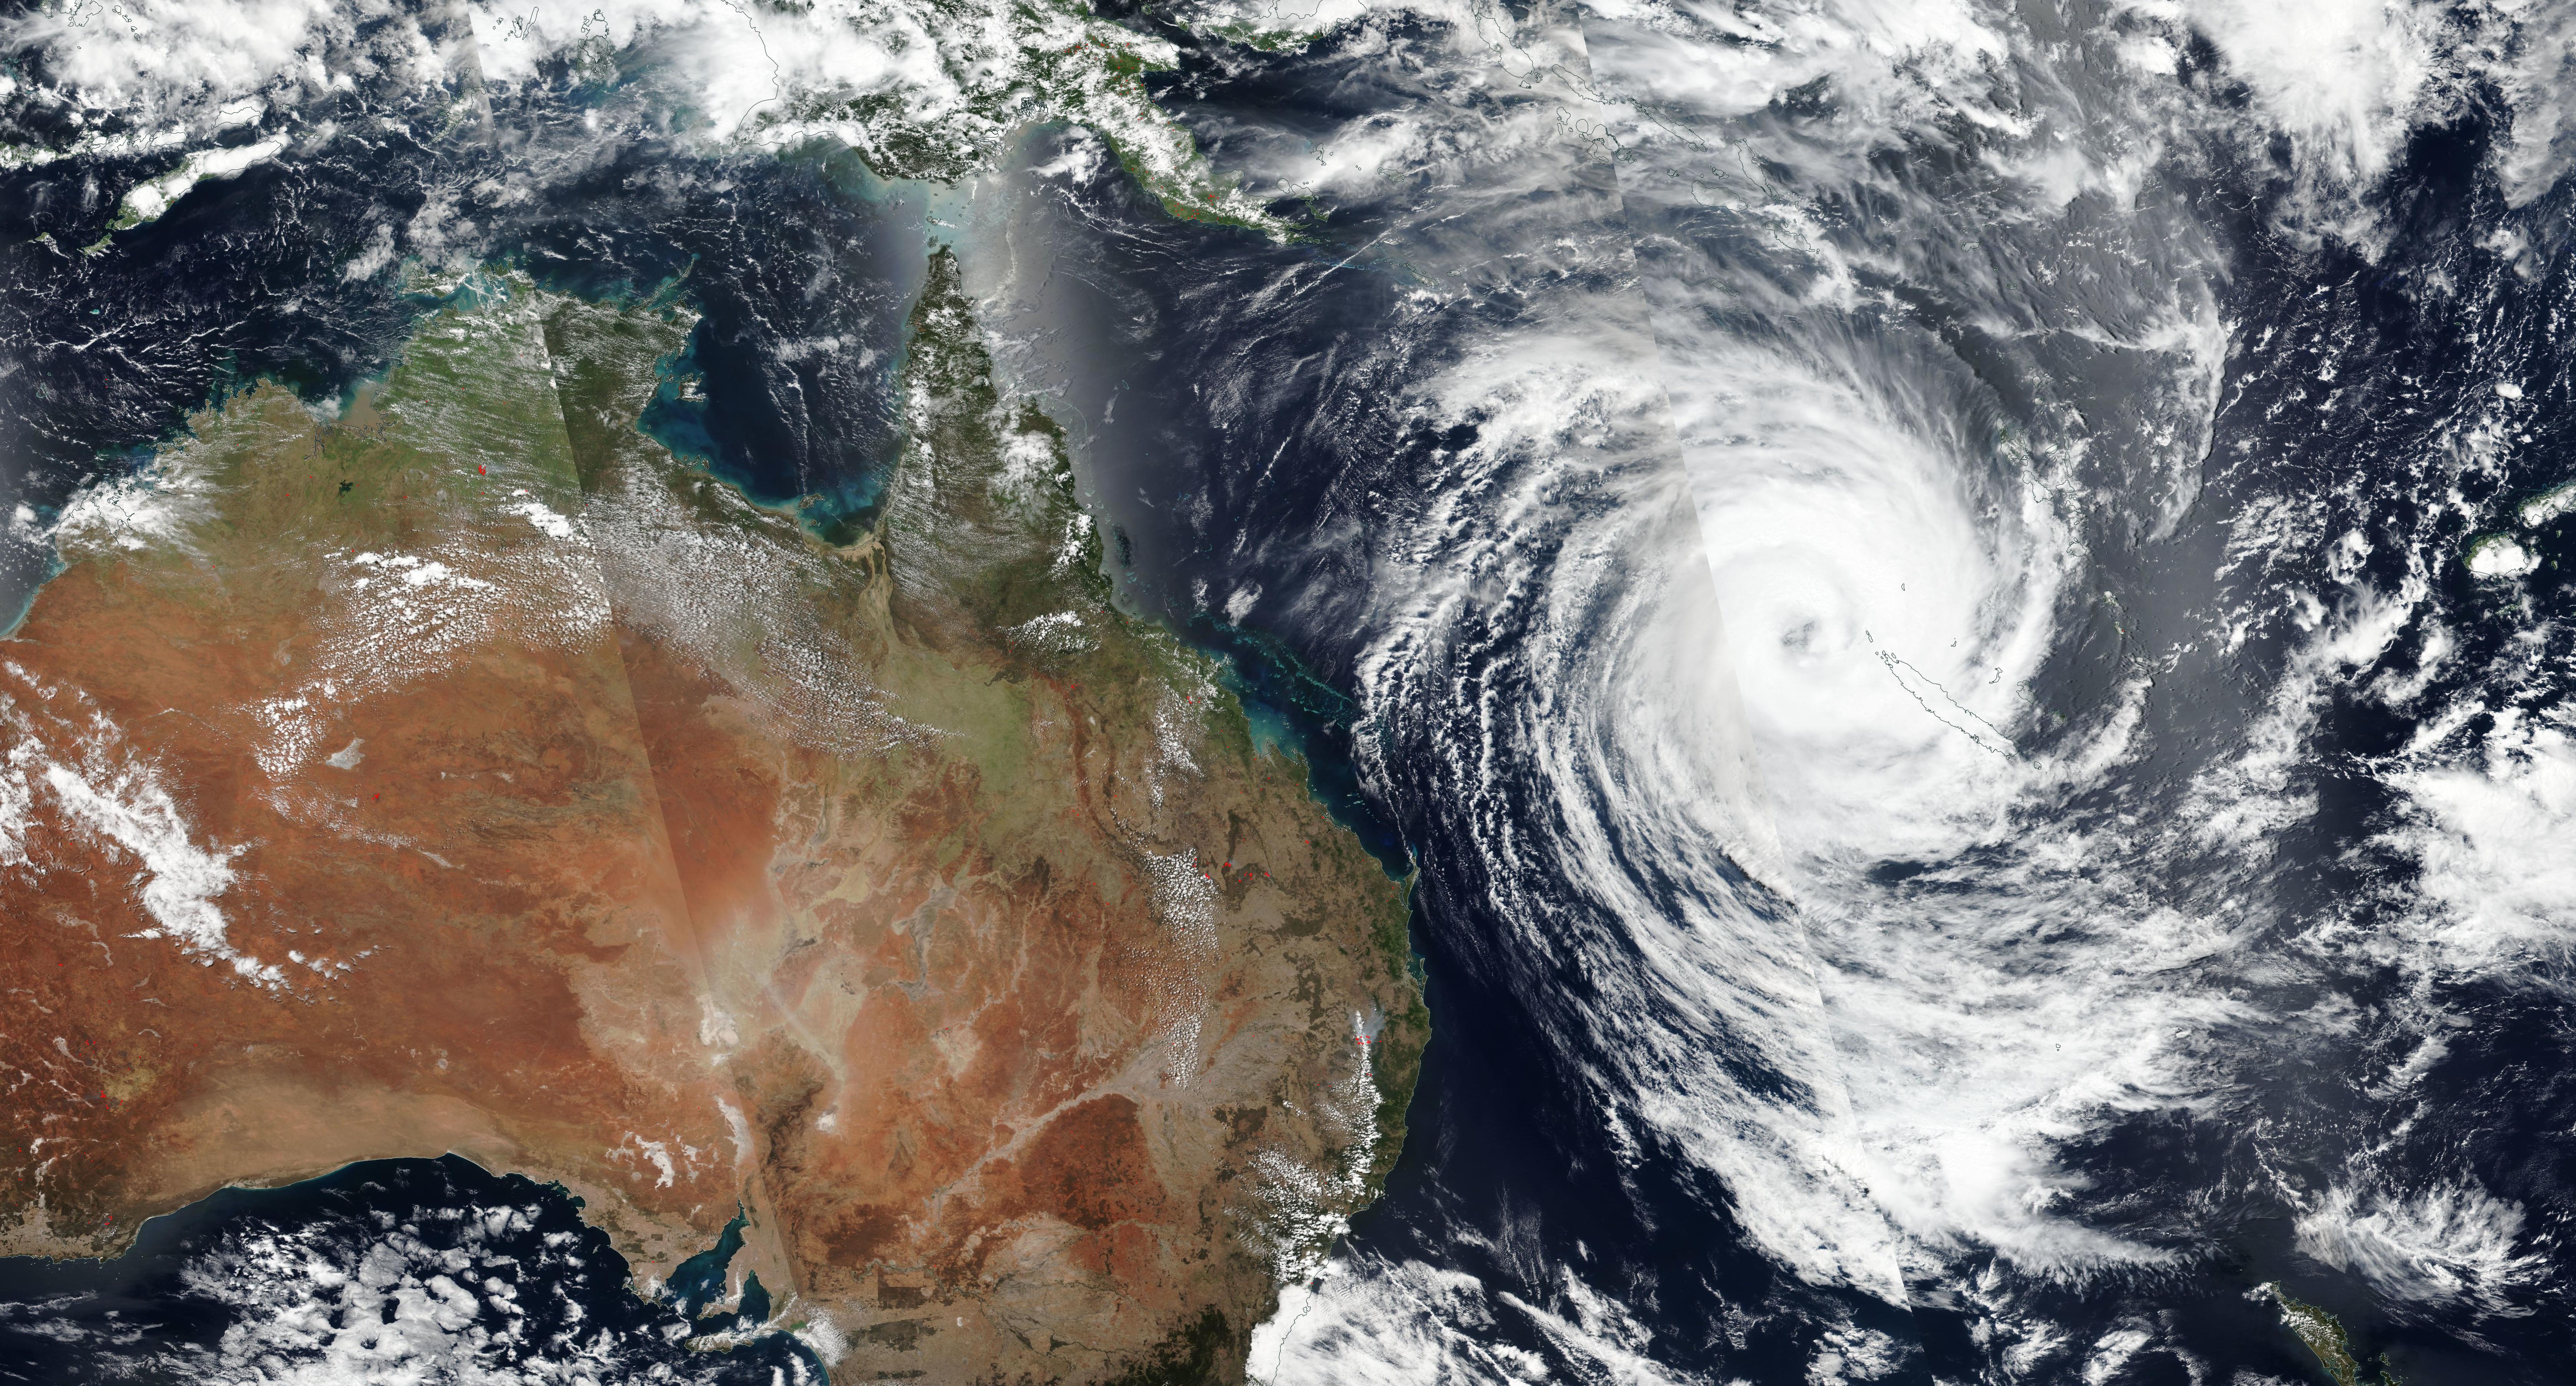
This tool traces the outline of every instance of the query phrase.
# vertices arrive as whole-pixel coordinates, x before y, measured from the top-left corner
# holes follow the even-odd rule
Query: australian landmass
[[[1428,1022],[1407,953],[1402,889],[1309,797],[1304,763],[1255,739],[1208,659],[1116,609],[1057,425],[998,386],[951,258],[935,255],[900,372],[908,440],[874,523],[853,538],[760,504],[638,431],[692,324],[674,302],[586,303],[498,274],[475,279],[424,321],[391,373],[330,410],[262,385],[209,410],[140,477],[89,491],[52,529],[63,564],[0,653],[0,1125],[0,1254],[106,1255],[142,1220],[228,1185],[280,1184],[363,1159],[452,1153],[562,1183],[615,1239],[646,1291],[740,1216],[746,1245],[734,1262],[846,1376],[1057,1381],[1240,1377],[1243,1339],[1391,1166]]]

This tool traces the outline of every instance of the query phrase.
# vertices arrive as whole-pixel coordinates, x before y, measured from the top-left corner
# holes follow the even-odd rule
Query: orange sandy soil
[[[97,493],[57,533],[68,563],[0,654],[0,1088],[0,1252],[110,1253],[140,1220],[227,1186],[294,1181],[357,1159],[447,1153],[564,1182],[650,1282],[743,1210],[753,1221],[743,1257],[846,1374],[1094,1381],[1185,1353],[1176,1334],[1223,1319],[1212,1376],[1239,1377],[1242,1337],[1392,1160],[1425,1022],[1404,958],[1400,891],[1308,798],[1296,760],[1259,750],[1195,656],[1110,611],[1089,574],[1039,562],[1068,501],[992,503],[973,451],[1043,422],[1002,412],[957,321],[919,352],[914,494],[878,532],[836,548],[666,456],[632,427],[686,319],[579,304],[504,283],[485,306],[431,319],[391,377],[329,423],[270,387],[237,398],[163,455],[152,487]],[[1071,611],[1088,640],[1032,646],[1027,615]]]

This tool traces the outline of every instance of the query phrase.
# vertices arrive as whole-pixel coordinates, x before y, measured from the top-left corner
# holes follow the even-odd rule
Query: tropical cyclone
[[[423,324],[393,372],[327,418],[264,385],[211,410],[138,481],[91,491],[54,528],[64,564],[0,654],[0,929],[5,929],[0,1252],[112,1252],[141,1220],[225,1185],[285,1182],[364,1158],[455,1153],[571,1188],[650,1285],[742,1217],[741,1268],[794,1295],[778,1318],[861,1375],[1100,1381],[1143,1370],[1239,1377],[1242,1337],[1375,1189],[1394,1157],[1427,1021],[1409,964],[1401,889],[1312,801],[1296,757],[1260,746],[1206,659],[1115,609],[1056,425],[997,386],[951,260],[934,257],[901,373],[908,442],[874,526],[830,536],[675,458],[636,427],[691,327],[670,302],[599,306],[480,275]]]

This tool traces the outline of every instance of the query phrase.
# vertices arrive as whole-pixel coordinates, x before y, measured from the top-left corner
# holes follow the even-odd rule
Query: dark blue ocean
[[[826,1380],[821,1361],[791,1336],[757,1331],[769,1318],[770,1300],[755,1276],[722,1308],[734,1235],[679,1268],[658,1297],[639,1295],[606,1235],[582,1221],[579,1200],[560,1189],[449,1157],[356,1163],[322,1178],[274,1190],[229,1190],[145,1224],[127,1253],[112,1261],[11,1261],[0,1333],[0,1375],[24,1382],[678,1380],[755,1385]],[[692,1348],[688,1340],[734,1330],[750,1341],[722,1352]]]

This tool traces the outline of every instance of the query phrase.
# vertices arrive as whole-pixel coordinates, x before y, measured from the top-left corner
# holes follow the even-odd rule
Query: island
[[[2284,1326],[2307,1347],[2337,1386],[2402,1386],[2401,1380],[2383,1355],[2380,1363],[2382,1371],[2375,1379],[2356,1355],[2343,1322],[2325,1308],[2298,1299],[2277,1283],[2267,1283],[2262,1287],[2282,1309]]]

